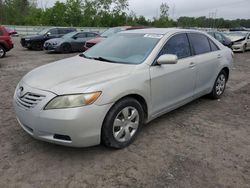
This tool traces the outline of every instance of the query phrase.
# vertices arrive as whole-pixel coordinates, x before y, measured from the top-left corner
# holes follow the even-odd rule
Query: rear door
[[[154,65],[150,67],[151,85],[152,104],[153,110],[154,115],[170,110],[175,107],[191,100],[193,96],[194,92],[196,76],[196,68],[195,63],[192,56],[189,42],[186,33],[180,33],[182,34],[177,34],[171,37],[166,43],[157,58],[162,55],[167,54],[172,54],[177,55],[178,59],[177,64],[169,65]]]
[[[197,74],[195,90],[195,94],[199,96],[206,94],[209,92],[214,83],[215,77],[217,76],[218,70],[222,56],[221,57],[221,52],[215,43],[205,35],[200,33],[189,33],[188,36],[193,52],[195,56],[195,60],[197,68]]]

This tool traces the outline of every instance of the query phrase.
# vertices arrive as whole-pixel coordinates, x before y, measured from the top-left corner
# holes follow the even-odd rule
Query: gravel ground
[[[250,52],[235,54],[235,66],[224,97],[220,100],[214,101],[203,97],[179,109],[165,115],[157,119],[145,126],[135,143],[123,150],[113,150],[100,146],[79,149],[60,146],[38,141],[32,138],[19,127],[15,119],[12,106],[12,98],[15,87],[22,76],[33,68],[77,54],[47,54],[43,52],[29,51],[20,47],[19,38],[14,38],[15,49],[9,52],[6,58],[0,60],[0,168],[0,187],[48,188],[65,187],[135,187],[183,187],[187,188],[202,187],[229,187],[250,188],[250,73]]]

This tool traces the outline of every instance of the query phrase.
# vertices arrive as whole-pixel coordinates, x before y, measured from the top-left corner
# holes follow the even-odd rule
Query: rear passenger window
[[[169,39],[163,48],[163,49],[160,55],[167,54],[173,54],[177,56],[179,60],[180,59],[185,58],[191,56],[191,52],[189,42],[186,34],[178,34]]]
[[[213,41],[209,39],[209,42],[211,47],[211,51],[218,51],[219,49],[219,48]]]
[[[208,39],[205,35],[196,33],[192,33],[188,34],[189,39],[195,54],[198,55],[207,53],[211,51],[210,49],[210,45]]]

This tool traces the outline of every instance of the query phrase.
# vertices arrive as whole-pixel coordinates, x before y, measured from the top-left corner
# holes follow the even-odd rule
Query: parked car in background
[[[19,36],[16,30],[12,28],[8,27],[5,27],[7,32],[10,34],[8,35],[15,36]]]
[[[224,46],[214,38],[202,32],[189,30],[175,29],[142,29],[122,32],[107,39],[80,55],[45,65],[30,72],[21,80],[16,88],[14,96],[14,107],[19,124],[26,132],[35,138],[45,141],[68,146],[81,147],[93,146],[102,143],[109,147],[124,148],[133,142],[144,124],[195,99],[208,94],[215,99],[221,98],[225,90],[232,65],[232,50]]]
[[[238,28],[231,28],[230,31],[250,31],[250,28],[240,27],[236,27]]]
[[[51,28],[45,29],[37,33],[37,35],[29,36],[22,37],[20,42],[23,47],[34,50],[43,50],[43,48],[44,42],[50,39],[55,38],[59,38],[68,33],[76,31],[76,29],[74,28],[58,28],[55,27]]]
[[[228,38],[231,39],[231,40],[233,43],[232,47],[233,51],[238,52],[245,52],[246,50],[250,50],[250,32],[245,32],[237,31],[235,32],[231,32],[225,33]]]
[[[60,38],[56,38],[48,40],[44,43],[44,49],[49,52],[61,52],[66,53],[80,51],[84,51],[84,45],[86,41],[96,37],[100,35],[99,34],[91,32],[79,32],[75,31],[77,32],[72,32],[67,34]]]
[[[220,42],[225,46],[229,47],[230,49],[232,46],[232,41],[222,33],[220,32],[208,32],[208,34],[209,34],[219,41]]]
[[[117,27],[111,28],[102,33],[99,37],[95,38],[90,40],[85,43],[84,48],[85,51],[92,47],[98,43],[104,40],[109,37],[110,37],[119,32],[127,30],[142,29],[146,27],[143,26],[123,26],[121,27]]]
[[[10,51],[14,46],[10,36],[8,32],[7,31],[4,26],[0,26],[0,58],[3,58],[6,54],[6,52]]]

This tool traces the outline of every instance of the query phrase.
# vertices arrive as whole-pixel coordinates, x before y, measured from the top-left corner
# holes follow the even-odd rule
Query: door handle
[[[189,65],[190,68],[194,68],[196,66],[194,62],[191,62]]]
[[[220,53],[218,56],[217,54],[217,58],[220,59],[222,57]]]

